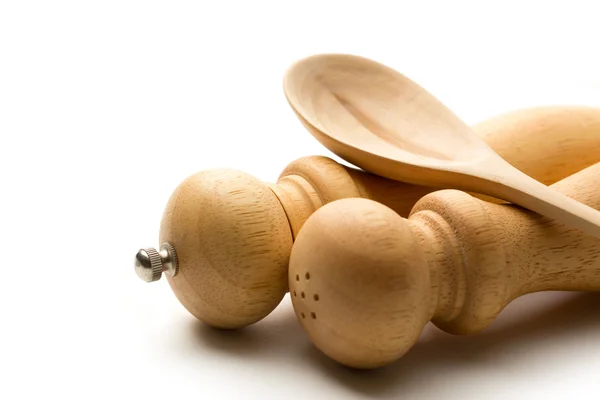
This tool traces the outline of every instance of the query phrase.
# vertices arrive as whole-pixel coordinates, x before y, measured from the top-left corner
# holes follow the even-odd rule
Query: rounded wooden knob
[[[600,239],[513,205],[489,203],[457,190],[443,190],[426,195],[417,203],[408,219],[404,219],[382,204],[366,199],[342,199],[324,206],[308,218],[298,236],[291,253],[288,278],[294,309],[301,324],[317,347],[327,355],[346,365],[359,368],[372,368],[388,364],[401,356],[412,347],[426,323],[430,321],[446,332],[456,334],[476,333],[488,326],[510,301],[524,294],[545,290],[600,290]],[[600,162],[554,185],[555,189],[600,210]]]
[[[294,308],[300,322],[316,346],[334,359],[348,366],[370,368],[386,364],[398,358],[417,340],[424,324],[429,320],[431,304],[429,271],[425,268],[414,268],[414,263],[424,264],[423,254],[410,252],[419,244],[407,221],[387,207],[368,199],[344,199],[326,205],[310,217],[301,231],[292,250],[290,262],[289,283]]]
[[[215,327],[235,328],[251,324],[265,317],[277,306],[287,291],[287,266],[292,244],[292,234],[284,209],[275,194],[266,184],[246,173],[234,170],[211,170],[194,174],[182,182],[173,193],[166,207],[161,224],[160,243],[168,242],[176,249],[179,263],[179,272],[174,276],[167,276],[172,290],[186,309],[199,319]]]

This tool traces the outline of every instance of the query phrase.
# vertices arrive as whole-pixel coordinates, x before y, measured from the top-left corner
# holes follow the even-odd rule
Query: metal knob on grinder
[[[146,282],[153,282],[159,280],[164,272],[173,277],[178,273],[178,261],[177,254],[174,247],[168,243],[163,243],[161,246],[159,251],[153,248],[140,249],[136,255],[134,265],[134,267],[138,277]]]

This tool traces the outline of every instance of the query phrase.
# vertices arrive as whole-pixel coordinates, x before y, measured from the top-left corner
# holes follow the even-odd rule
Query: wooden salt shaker
[[[547,290],[600,290],[600,239],[513,205],[488,203],[457,190],[443,190],[426,195],[416,204],[407,220],[387,207],[367,199],[344,199],[326,205],[309,217],[297,239],[290,258],[289,281],[294,308],[300,322],[317,347],[330,357],[346,365],[359,368],[373,368],[388,364],[401,357],[417,340],[425,324],[431,321],[442,330],[455,334],[471,334],[486,328],[509,302],[524,294]],[[553,185],[555,189],[596,209],[600,209],[600,162]]]

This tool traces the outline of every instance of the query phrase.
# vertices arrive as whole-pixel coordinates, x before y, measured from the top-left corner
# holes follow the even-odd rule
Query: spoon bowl
[[[506,200],[579,228],[600,238],[600,213],[532,179],[507,163],[473,132],[471,128],[435,97],[413,81],[391,68],[363,57],[344,54],[322,54],[300,60],[289,68],[284,79],[284,92],[290,105],[303,124],[315,138],[336,155],[365,170],[384,177],[409,183],[476,192]]]
[[[302,122],[321,143],[341,157],[361,167],[369,165],[371,172],[397,180],[412,181],[416,179],[423,185],[424,175],[415,176],[416,168],[421,169],[420,173],[441,169],[454,170],[453,166],[457,164],[469,164],[491,150],[473,131],[438,100],[414,82],[390,68],[362,57],[337,54],[310,57],[295,64],[289,69],[284,82],[284,91],[290,104]]]

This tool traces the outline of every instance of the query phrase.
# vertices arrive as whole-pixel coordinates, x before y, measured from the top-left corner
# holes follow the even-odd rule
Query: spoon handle
[[[503,176],[485,177],[489,182],[489,193],[494,196],[514,203],[569,226],[575,227],[592,236],[600,237],[600,212],[541,183],[515,168],[502,159],[498,158],[504,165],[500,166],[494,162],[496,171],[502,169]],[[488,165],[485,169],[490,170]]]

